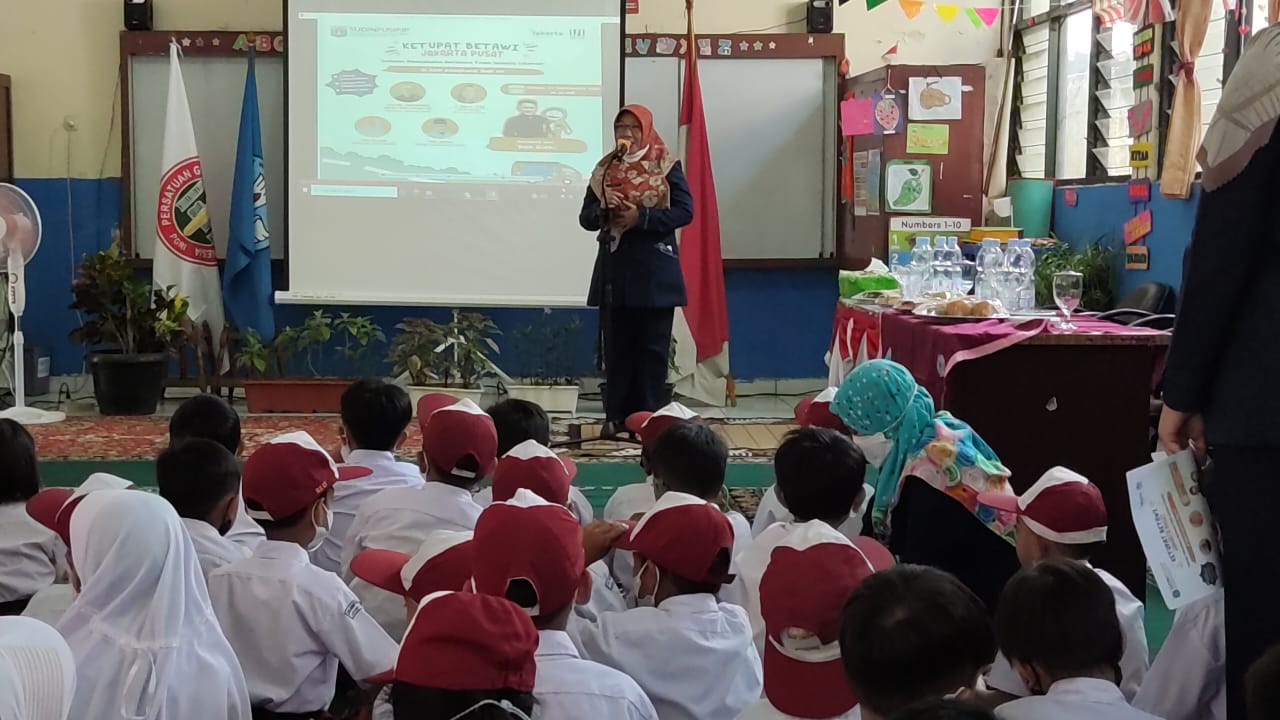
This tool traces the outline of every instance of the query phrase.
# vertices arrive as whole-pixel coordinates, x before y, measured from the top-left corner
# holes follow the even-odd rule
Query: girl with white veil
[[[251,720],[251,711],[242,670],[214,615],[194,548],[175,511],[164,499],[141,491],[109,490],[89,494],[73,512],[70,528],[71,552],[81,584],[81,592],[58,626],[74,654],[78,676],[71,717],[100,720]]]

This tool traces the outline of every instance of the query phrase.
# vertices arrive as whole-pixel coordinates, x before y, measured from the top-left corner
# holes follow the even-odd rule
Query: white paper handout
[[[964,90],[962,79],[958,76],[946,76],[944,77],[913,77],[909,79],[908,104],[908,119],[915,121],[962,120],[962,94]]]
[[[1127,478],[1131,509],[1137,533],[1167,607],[1174,609],[1220,590],[1222,585],[1222,565],[1219,552],[1219,539],[1206,501],[1199,484],[1200,474],[1191,451],[1185,451],[1127,472]]]

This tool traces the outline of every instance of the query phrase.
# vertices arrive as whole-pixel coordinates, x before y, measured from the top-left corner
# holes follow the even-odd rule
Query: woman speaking
[[[665,393],[674,309],[687,303],[675,232],[693,221],[693,200],[680,165],[654,129],[652,113],[641,105],[627,105],[615,116],[614,131],[618,149],[601,160],[593,172],[579,218],[583,229],[598,233],[599,247],[588,297],[588,306],[599,307],[606,386],[604,393],[606,421],[602,435],[615,435],[631,412],[657,409],[670,400]]]

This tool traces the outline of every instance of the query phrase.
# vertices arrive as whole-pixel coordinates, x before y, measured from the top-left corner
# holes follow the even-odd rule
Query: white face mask
[[[350,458],[351,450],[349,446],[346,442],[343,442],[340,449],[340,456],[342,459],[343,463],[350,463]]]
[[[852,441],[859,447],[868,463],[872,466],[878,468],[885,462],[894,445],[894,441],[888,438],[882,432],[869,436],[851,436]]]
[[[651,565],[650,561],[646,561],[641,567],[634,580],[634,586],[636,590],[636,607],[656,607],[656,593],[658,585],[660,581],[660,569],[656,566]],[[654,592],[649,595],[645,596],[640,595],[643,577],[646,567],[653,567],[655,577],[654,588]]]
[[[328,535],[333,521],[333,514],[331,508],[326,504],[325,506],[326,518],[324,526],[315,523],[314,514],[314,510],[312,513],[312,520],[315,531],[315,535],[307,547],[307,552],[313,552],[319,548]]]

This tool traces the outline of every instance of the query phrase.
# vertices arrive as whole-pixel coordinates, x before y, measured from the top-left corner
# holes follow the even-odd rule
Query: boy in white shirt
[[[644,481],[619,487],[607,502],[603,512],[603,519],[613,521],[632,521],[652,508],[656,500],[652,471],[649,465],[648,454],[660,435],[668,428],[677,423],[699,423],[702,419],[694,412],[679,402],[673,402],[654,412],[637,412],[626,418],[626,428],[641,442],[640,467],[646,474]]]
[[[225,535],[234,524],[240,502],[240,469],[235,457],[222,446],[212,440],[192,439],[162,451],[156,461],[156,478],[159,494],[173,506],[192,541],[203,574],[207,577],[213,570],[251,555],[250,551],[226,539]]]
[[[1134,707],[1167,720],[1226,720],[1226,646],[1224,593],[1217,592],[1179,608],[1167,637],[1144,679],[1133,702]]]
[[[840,651],[847,681],[859,703],[860,720],[887,720],[916,703],[972,692],[981,673],[997,652],[987,609],[974,593],[953,576],[926,566],[902,565],[869,576],[857,585],[843,607],[840,629]]]
[[[761,609],[767,634],[763,660],[765,698],[756,702],[739,720],[791,720],[797,718],[853,719],[857,701],[846,681],[840,659],[839,636],[842,609],[852,590],[872,573],[892,567],[892,557],[883,546],[866,554],[829,524],[816,520],[798,525],[772,550],[759,587]]]
[[[775,547],[799,527],[813,521],[824,522],[834,529],[842,526],[865,495],[862,480],[867,465],[861,453],[847,437],[829,429],[806,427],[788,433],[775,453],[774,464],[777,491],[794,513],[794,521],[774,523],[735,556],[732,569],[736,576],[734,582],[725,588],[720,599],[743,606],[750,616],[757,649],[763,653],[765,648],[765,626],[761,615],[759,591],[760,582]]]
[[[22,424],[6,418],[0,420],[0,501],[0,569],[0,616],[17,615],[23,612],[33,595],[56,581],[65,550],[54,533],[36,522],[26,511],[26,502],[41,490],[34,439]]]
[[[1131,707],[1118,686],[1124,640],[1114,608],[1114,598],[1106,583],[1088,565],[1069,559],[1048,559],[1021,570],[1007,585],[1000,599],[996,627],[1000,648],[1032,695],[999,706],[995,713],[1000,720],[1152,720],[1156,717]]]
[[[321,714],[333,700],[339,663],[360,682],[393,667],[398,647],[364,610],[359,601],[336,575],[312,565],[306,552],[318,545],[328,531],[329,504],[334,484],[370,473],[366,468],[336,465],[326,452],[304,431],[279,436],[256,451],[245,463],[242,486],[248,513],[263,526],[267,536],[250,557],[215,570],[208,577],[209,597],[224,632],[244,668],[251,705],[268,713],[286,713],[309,717]]]
[[[507,598],[530,614],[539,633],[536,682],[534,692],[542,718],[605,718],[621,720],[658,720],[654,706],[634,680],[618,670],[582,658],[566,630],[576,600],[586,599],[591,582],[584,563],[583,531],[576,518],[561,505],[548,503],[528,489],[518,489],[509,500],[494,503],[482,513],[476,527],[474,542],[474,579],[476,592]],[[495,475],[495,490],[501,490]]]
[[[420,471],[415,465],[398,461],[394,453],[404,445],[408,437],[406,430],[413,411],[408,393],[400,386],[377,379],[368,378],[356,381],[344,391],[341,400],[341,421],[339,427],[342,462],[367,468],[372,472],[369,476],[335,485],[333,504],[333,526],[319,548],[310,553],[312,562],[323,569],[335,572],[340,572],[344,544],[358,509],[367,499],[384,490],[396,488],[420,489],[424,483]]]
[[[403,600],[357,579],[350,569],[351,558],[366,548],[390,549],[409,554],[416,552],[428,534],[435,530],[472,531],[482,509],[473,500],[472,493],[477,484],[491,473],[496,463],[497,435],[491,418],[470,400],[459,400],[444,394],[434,393],[423,396],[418,402],[418,421],[422,431],[423,446],[417,458],[427,481],[419,488],[400,487],[381,491],[364,502],[357,511],[342,549],[341,574],[377,621],[395,636],[404,634]]]
[[[634,552],[638,567],[634,583],[639,607],[625,611],[601,613],[595,621],[578,624],[578,641],[585,657],[631,675],[655,705],[662,720],[733,720],[759,697],[763,687],[761,662],[752,640],[749,620],[741,607],[717,602],[715,593],[728,581],[733,532],[729,521],[720,509],[700,498],[678,492],[666,492],[636,525],[620,537],[616,546]]]
[[[1023,569],[1049,559],[1069,559],[1078,561],[1093,569],[1112,591],[1116,612],[1124,638],[1124,653],[1120,662],[1121,676],[1118,683],[1127,700],[1132,701],[1148,670],[1149,661],[1144,623],[1144,606],[1116,577],[1087,563],[1094,548],[1107,540],[1107,509],[1099,489],[1082,476],[1064,467],[1053,467],[1021,496],[987,492],[978,497],[979,503],[1016,517],[1017,554]],[[985,699],[992,705],[1030,694],[1002,653],[997,658],[987,678],[987,685],[994,693]]]

